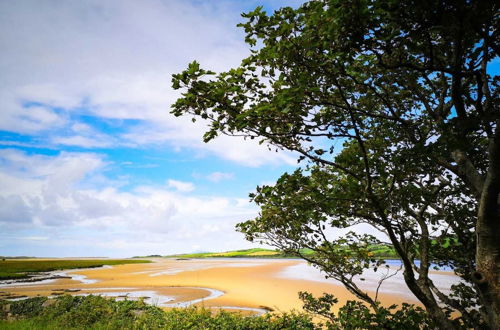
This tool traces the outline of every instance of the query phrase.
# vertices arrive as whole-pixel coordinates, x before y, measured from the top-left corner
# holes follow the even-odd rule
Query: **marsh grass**
[[[92,268],[107,265],[116,265],[136,263],[146,263],[150,262],[149,260],[131,259],[96,259],[74,260],[59,259],[53,260],[21,259],[7,259],[3,260],[0,260],[0,279],[8,279],[27,278],[31,274],[41,272],[46,272],[65,269]]]

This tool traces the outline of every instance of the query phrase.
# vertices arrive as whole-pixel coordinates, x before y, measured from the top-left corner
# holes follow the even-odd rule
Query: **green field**
[[[0,279],[10,279],[27,278],[31,274],[41,272],[45,272],[57,270],[68,269],[87,268],[100,267],[106,265],[115,265],[135,263],[148,263],[148,260],[130,259],[91,259],[77,260],[55,259],[47,260],[39,259],[41,260],[33,259],[5,259],[0,261]]]
[[[256,248],[252,249],[248,249],[231,251],[223,252],[208,252],[200,253],[182,254],[166,256],[166,257],[187,258],[250,258],[254,257],[261,258],[273,258],[286,257],[286,255],[279,251],[260,248]]]
[[[282,251],[259,248],[252,249],[249,249],[232,251],[222,252],[207,252],[201,253],[181,254],[165,256],[171,258],[291,258],[296,257],[282,252]],[[398,257],[392,247],[382,244],[369,246],[369,249],[375,258],[395,259]],[[313,251],[309,249],[304,249],[300,252],[305,255],[314,255]]]

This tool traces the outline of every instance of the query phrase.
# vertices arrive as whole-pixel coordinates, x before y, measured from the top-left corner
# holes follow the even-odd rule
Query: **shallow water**
[[[161,307],[166,307],[167,303],[174,300],[175,298],[170,296],[162,295],[154,291],[144,290],[139,290],[135,291],[121,291],[105,292],[81,293],[76,296],[81,296],[96,295],[113,298],[116,300],[123,300],[127,299],[132,300],[139,300],[143,298],[145,303],[156,306]]]
[[[40,280],[28,282],[24,282],[21,280],[4,280],[0,281],[0,288],[10,287],[29,286],[35,286],[47,284],[50,284],[54,282],[59,279],[43,279],[45,280]]]
[[[288,267],[278,274],[279,277],[321,282],[339,285],[343,285],[338,281],[331,278],[325,278],[325,274],[316,268],[307,264],[306,262],[300,262],[299,264]],[[361,288],[365,290],[374,292],[377,288],[381,279],[386,275],[390,275],[396,272],[399,267],[394,267],[400,265],[400,261],[396,260],[396,262],[389,262],[389,274],[384,266],[376,272],[370,269],[364,271],[362,275],[355,277],[355,283]],[[403,272],[401,269],[393,276],[383,281],[379,289],[379,293],[395,294],[409,298],[415,299],[413,295],[407,287],[404,281]],[[460,278],[450,272],[431,272],[430,276],[436,287],[448,295],[451,285],[459,283]]]
[[[326,279],[322,273],[302,260],[296,259],[239,259],[229,258],[225,259],[209,259],[167,260],[132,268],[124,267],[120,274],[126,276],[136,274],[142,274],[142,276],[132,276],[135,284],[121,284],[122,287],[107,286],[106,278],[101,283],[102,289],[89,284],[101,282],[78,273],[89,269],[77,269],[54,272],[45,275],[56,275],[69,277],[80,284],[71,283],[62,281],[59,285],[55,279],[35,282],[3,284],[12,287],[20,286],[19,295],[28,290],[25,286],[29,285],[29,292],[36,294],[38,290],[49,290],[54,287],[69,288],[82,290],[76,295],[87,295],[92,294],[110,297],[117,299],[138,299],[143,298],[146,303],[162,307],[186,307],[223,296],[225,292],[209,288],[213,284],[209,282],[204,283],[199,287],[175,286],[175,278],[173,284],[149,286],[149,280],[153,283],[170,283],[170,276],[184,272],[200,271],[213,268],[242,267],[248,267],[250,272],[259,273],[259,269],[255,270],[249,268],[273,264],[283,266],[272,269],[282,269],[275,273],[271,272],[267,275],[270,279],[283,278],[294,279],[340,285],[340,283],[332,279]],[[408,290],[403,278],[402,271],[383,282],[380,288],[380,294],[398,295],[402,301],[416,301],[412,293]],[[373,293],[376,289],[381,278],[385,273],[385,268],[381,267],[379,271],[367,270],[358,278],[357,282],[362,289]],[[431,276],[438,288],[447,293],[451,285],[458,282],[458,278],[449,272],[434,272]],[[218,308],[253,312],[259,315],[268,311],[263,308],[232,306],[212,306],[208,308]],[[185,295],[176,288],[202,290],[204,291]],[[387,261],[390,271],[395,271],[400,261]],[[259,306],[260,302],[256,300],[249,306]],[[273,294],[266,291],[261,294],[266,297]],[[219,288],[224,289],[224,283],[219,283]],[[297,292],[304,287],[297,286]],[[43,288],[47,283],[51,283],[48,287]],[[275,306],[268,302],[264,305]],[[159,276],[165,276],[165,278],[155,278]],[[336,290],[334,286],[329,290]],[[56,287],[52,284],[56,281]],[[264,282],[267,277],[263,277]],[[217,304],[214,302],[209,305]]]
[[[84,284],[90,284],[97,283],[99,280],[89,279],[88,280],[87,276],[73,273],[84,271],[98,269],[108,269],[113,267],[105,264],[105,266],[92,268],[87,268],[73,269],[65,271],[56,271],[40,273],[26,279],[0,280],[0,287],[36,286],[41,285],[54,283],[56,281],[60,278],[55,278],[51,279],[50,277],[56,276],[65,277],[70,277],[71,280],[77,281]],[[35,279],[41,279],[39,280],[34,280]]]
[[[96,295],[113,298],[117,300],[123,300],[127,299],[136,300],[143,299],[145,303],[159,307],[181,308],[188,307],[193,305],[210,299],[214,299],[223,296],[225,292],[209,288],[197,287],[180,287],[186,289],[197,289],[209,292],[209,295],[205,297],[182,302],[173,302],[176,297],[160,294],[156,291],[146,290],[138,290],[131,288],[94,288],[93,290],[99,290],[99,292],[85,293],[80,293],[76,296],[81,296]],[[213,306],[208,308],[221,309],[227,309],[247,311],[255,312],[258,316],[269,311],[262,308],[257,308],[233,306]],[[128,291],[114,291],[118,289],[125,289]]]
[[[183,287],[181,288],[197,289],[209,291],[209,296],[184,302],[171,303],[169,304],[164,305],[164,307],[187,307],[197,303],[205,301],[210,299],[214,299],[224,295],[224,292],[223,292],[219,290],[209,288],[193,287]]]
[[[52,273],[55,275],[63,276],[67,276],[71,277],[71,280],[77,281],[82,283],[85,284],[91,284],[99,282],[97,281],[99,280],[92,279],[88,279],[86,275],[73,274],[73,273],[78,271],[82,271],[82,269],[79,269],[81,270],[76,270],[57,272]],[[83,269],[84,270],[90,270],[88,269]]]

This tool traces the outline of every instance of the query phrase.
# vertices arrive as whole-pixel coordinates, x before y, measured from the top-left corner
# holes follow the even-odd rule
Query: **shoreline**
[[[337,284],[317,281],[310,279],[287,278],[282,273],[291,267],[303,264],[302,260],[258,258],[228,258],[210,258],[181,260],[160,258],[152,258],[153,263],[119,265],[105,268],[75,269],[64,271],[76,275],[80,275],[97,282],[91,283],[82,283],[69,278],[57,279],[51,283],[38,284],[32,283],[28,286],[11,286],[7,289],[13,294],[31,296],[43,295],[50,296],[56,290],[80,290],[76,294],[91,293],[96,294],[110,292],[129,292],[142,291],[155,292],[159,295],[172,298],[171,304],[196,301],[188,305],[248,312],[265,309],[285,312],[302,309],[302,303],[298,297],[298,291],[307,291],[318,297],[324,292],[334,294],[339,300],[336,309],[344,304],[346,300],[355,299],[343,286]],[[382,292],[378,296],[383,305],[399,304],[406,302],[418,304],[417,300],[395,294]],[[216,297],[208,298],[210,289],[224,293]],[[8,288],[0,288],[3,292]]]

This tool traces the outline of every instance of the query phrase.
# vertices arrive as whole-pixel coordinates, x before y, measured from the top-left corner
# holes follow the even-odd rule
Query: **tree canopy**
[[[500,139],[499,78],[491,67],[498,63],[500,48],[498,4],[492,1],[461,1],[324,0],[308,2],[296,9],[284,7],[269,15],[260,7],[242,16],[247,20],[241,24],[252,53],[239,67],[218,74],[204,69],[195,61],[184,71],[173,76],[173,87],[184,91],[172,108],[174,115],[191,115],[208,120],[211,124],[203,139],[208,142],[219,134],[240,135],[266,143],[271,147],[295,152],[302,165],[292,173],[286,173],[272,186],[262,186],[250,197],[262,208],[258,217],[237,225],[249,240],[262,241],[307,259],[331,277],[340,281],[354,294],[377,310],[380,306],[376,297],[362,290],[356,281],[365,269],[380,270],[384,263],[370,255],[369,246],[379,242],[374,236],[353,231],[332,240],[330,233],[364,223],[385,234],[402,261],[404,278],[408,287],[424,306],[430,318],[443,329],[466,327],[498,328],[500,307]],[[463,281],[452,288],[451,294],[440,291],[428,276],[433,264],[450,266]],[[303,247],[316,251],[312,256],[300,255]],[[454,320],[450,316],[453,311],[461,314]]]

